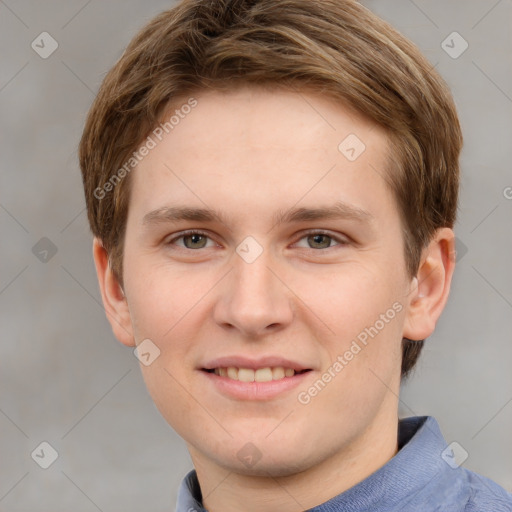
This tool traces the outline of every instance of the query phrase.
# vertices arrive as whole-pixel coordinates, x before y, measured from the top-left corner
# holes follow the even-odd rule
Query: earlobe
[[[127,301],[123,290],[110,267],[108,255],[100,240],[95,237],[93,243],[93,255],[102,299],[106,315],[112,327],[114,334],[119,341],[128,346],[135,346],[135,342],[133,334],[131,319]]]
[[[431,335],[448,299],[453,272],[455,267],[454,248],[454,232],[449,228],[440,228],[436,232],[429,245],[423,252],[417,275],[413,280],[408,298],[408,306],[404,326],[403,337],[413,340],[422,340]]]

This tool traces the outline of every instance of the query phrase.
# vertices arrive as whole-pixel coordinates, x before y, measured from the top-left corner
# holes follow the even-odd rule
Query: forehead
[[[329,132],[336,137],[347,131],[357,132],[361,138],[368,138],[372,132],[379,137],[386,138],[385,131],[372,121],[341,100],[336,100],[309,89],[299,91],[277,86],[239,85],[228,90],[200,90],[195,92],[193,96],[197,103],[196,107],[183,117],[178,126],[173,127],[172,132],[176,136],[181,132],[180,143],[195,145],[195,140],[189,136],[200,137],[203,144],[209,142],[216,143],[218,138],[231,134],[237,138],[237,143],[268,148],[279,145],[294,146],[297,150],[302,144],[327,146],[331,140],[323,138]],[[192,95],[174,100],[162,119],[164,122],[191,99]]]
[[[225,92],[209,90],[193,94],[194,107],[180,110],[180,106],[191,104],[190,96],[177,100],[163,117],[161,127],[167,128],[160,140],[152,134],[156,146],[139,162],[133,174],[131,206],[143,214],[174,201],[204,206],[204,201],[216,198],[215,209],[230,205],[241,210],[259,202],[265,210],[272,204],[279,208],[300,201],[327,199],[326,195],[335,201],[342,200],[344,196],[381,186],[388,146],[386,134],[381,128],[341,103],[312,93],[244,87]]]

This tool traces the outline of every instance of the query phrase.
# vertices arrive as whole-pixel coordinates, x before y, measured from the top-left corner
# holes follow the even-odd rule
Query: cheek
[[[186,430],[190,430],[190,418],[196,417],[198,413],[197,408],[197,403],[194,398],[188,391],[190,386],[187,380],[187,375],[179,372],[179,367],[175,368],[169,367],[169,364],[164,361],[165,355],[163,354],[149,366],[142,368],[142,374],[148,391],[155,405],[162,416],[174,429],[180,435],[185,438],[189,435]]]
[[[341,420],[344,424],[349,420],[351,427],[346,424],[349,429],[355,426],[368,424],[372,417],[388,403],[395,402],[399,384],[401,353],[401,325],[403,321],[401,317],[395,315],[387,324],[383,321],[373,320],[363,325],[353,319],[346,319],[354,323],[346,329],[356,335],[344,334],[331,337],[328,348],[329,356],[318,380],[312,383],[312,387],[302,390],[301,403],[310,402],[305,407],[315,411],[315,416],[320,423],[328,425],[335,431]],[[340,331],[344,326],[339,322]]]
[[[362,401],[380,400],[386,392],[386,387],[379,379],[390,385],[399,372],[401,355],[401,344],[404,316],[403,291],[400,284],[403,278],[396,270],[381,268],[374,265],[355,264],[346,269],[341,268],[328,279],[304,281],[298,295],[307,297],[307,305],[321,321],[316,323],[323,334],[317,334],[317,339],[325,354],[324,371],[336,376],[324,387],[329,389],[321,400],[325,400],[326,408],[330,400],[340,405],[340,411],[349,409],[356,413]]]
[[[191,386],[190,380],[194,363],[191,358],[194,345],[194,326],[201,325],[203,319],[197,318],[201,314],[200,299],[205,294],[194,280],[161,269],[157,271],[133,274],[128,294],[130,311],[134,333],[137,343],[148,338],[158,347],[159,355],[148,367],[141,364],[141,369],[148,391],[161,414],[179,431],[181,421],[190,415],[192,405],[187,391]]]
[[[133,265],[126,265],[126,275],[130,277],[126,281],[126,285],[131,317],[135,334],[137,340],[154,337],[156,343],[165,344],[165,340],[171,337],[185,317],[194,313],[194,307],[205,293],[208,288],[208,283],[196,273],[187,273],[181,272],[168,266],[156,265],[142,272],[136,270],[135,260]]]
[[[304,297],[304,304],[317,315],[324,325],[326,334],[330,339],[345,340],[353,339],[366,328],[378,321],[381,315],[391,310],[388,315],[394,317],[400,307],[393,308],[393,304],[402,301],[404,292],[400,284],[403,277],[395,270],[388,268],[374,261],[362,262],[353,261],[343,265],[338,266],[330,272],[318,272],[314,274],[297,274],[290,287],[296,292],[299,297]],[[386,330],[388,325],[392,322],[386,322]]]

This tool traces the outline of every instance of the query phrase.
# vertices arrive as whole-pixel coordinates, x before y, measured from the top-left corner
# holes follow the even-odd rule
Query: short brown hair
[[[459,182],[459,155],[462,145],[462,135],[454,103],[448,87],[417,47],[384,21],[354,0],[183,0],[178,5],[154,18],[134,37],[119,60],[105,77],[89,113],[78,150],[89,221],[93,234],[101,240],[109,256],[112,269],[122,286],[123,247],[130,192],[130,175],[113,183],[116,174],[167,112],[171,103],[204,89],[227,90],[239,85],[282,87],[302,91],[311,90],[351,107],[385,129],[389,139],[388,165],[385,173],[397,201],[403,224],[406,266],[411,277],[417,273],[422,251],[438,227],[453,227],[456,217]],[[402,376],[408,375],[418,357],[424,342],[403,339]]]

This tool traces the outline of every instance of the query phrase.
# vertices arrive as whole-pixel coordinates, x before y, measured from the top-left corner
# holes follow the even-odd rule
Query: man
[[[136,347],[147,388],[163,416],[186,442],[195,468],[184,479],[178,499],[177,511],[359,511],[368,510],[441,511],[512,510],[512,496],[493,482],[458,466],[433,417],[397,419],[399,382],[410,372],[447,301],[454,268],[454,226],[457,203],[462,136],[453,101],[446,85],[414,45],[355,1],[261,0],[184,1],[144,26],[106,78],[90,111],[80,146],[80,160],[101,294],[115,335],[124,345]]]

